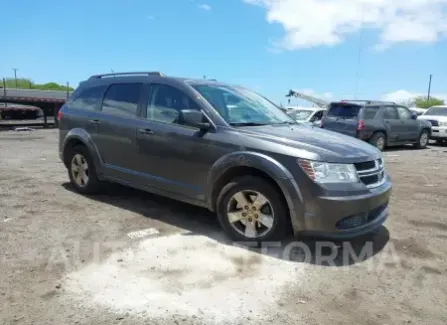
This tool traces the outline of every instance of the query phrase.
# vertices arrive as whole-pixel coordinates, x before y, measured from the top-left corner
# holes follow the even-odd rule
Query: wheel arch
[[[207,183],[207,195],[206,199],[208,208],[212,211],[216,211],[217,199],[223,187],[233,179],[242,176],[250,175],[259,177],[264,179],[280,191],[290,217],[293,229],[296,232],[303,227],[304,217],[304,204],[301,192],[295,180],[289,171],[279,162],[268,156],[260,153],[244,152],[236,152],[220,158],[213,166],[210,171]]]
[[[92,140],[90,136],[85,130],[81,129],[72,129],[67,135],[64,140],[62,151],[62,156],[64,165],[68,168],[68,158],[67,156],[68,150],[77,146],[81,145],[85,146],[88,150],[96,167],[103,166],[97,149]]]

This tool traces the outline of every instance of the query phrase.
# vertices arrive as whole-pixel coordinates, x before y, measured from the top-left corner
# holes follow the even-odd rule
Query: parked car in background
[[[283,239],[290,228],[297,234],[304,233],[339,238],[353,237],[370,232],[379,227],[387,217],[392,186],[379,150],[357,139],[320,129],[300,125],[273,103],[249,89],[205,79],[190,79],[170,77],[156,72],[98,74],[83,82],[59,111],[59,153],[74,189],[83,194],[90,194],[100,190],[103,181],[111,181],[207,208],[216,213],[223,229],[233,240],[256,242]]]
[[[419,116],[418,119],[427,121],[431,123],[432,127],[432,132],[430,138],[435,140],[438,142],[442,142],[447,141],[447,106],[441,105],[443,106],[435,106],[431,107],[425,111],[423,115]]]
[[[325,108],[315,107],[294,107],[287,110],[287,114],[293,118],[293,119],[299,123],[303,123],[310,124],[317,126],[320,126],[321,121],[326,110]]]
[[[382,151],[388,146],[408,144],[412,144],[417,148],[421,149],[426,147],[430,136],[432,127],[430,123],[424,120],[417,119],[417,115],[411,112],[407,107],[390,102],[374,101],[362,101],[346,100],[348,101],[335,102],[331,103],[322,121],[322,128],[349,135],[368,142]]]
[[[418,116],[419,116],[425,113],[427,109],[420,108],[414,107],[410,107],[412,108],[408,108],[413,112]]]

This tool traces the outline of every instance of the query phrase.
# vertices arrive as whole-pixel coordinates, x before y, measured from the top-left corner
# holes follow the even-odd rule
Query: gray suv
[[[423,149],[427,146],[431,133],[431,126],[430,122],[418,119],[416,114],[411,112],[407,107],[390,102],[361,100],[346,100],[344,101],[331,103],[321,123],[321,127],[330,130],[338,132],[355,137],[368,142],[382,151],[389,146],[412,144],[418,149]]]
[[[282,239],[291,228],[295,234],[306,234],[337,238],[353,237],[373,231],[385,221],[392,187],[380,151],[364,142],[348,136],[314,127],[300,125],[269,100],[248,89],[205,79],[199,80],[169,77],[157,72],[98,74],[82,82],[58,114],[60,133],[59,151],[74,189],[83,194],[91,194],[99,191],[104,181],[115,182],[206,208],[217,213],[221,226],[232,239],[239,241],[261,241]]]

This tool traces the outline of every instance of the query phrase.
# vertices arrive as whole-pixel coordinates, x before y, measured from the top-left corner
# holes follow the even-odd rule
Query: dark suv
[[[58,114],[60,133],[60,156],[66,167],[72,184],[79,193],[88,194],[98,191],[104,181],[112,181],[203,207],[216,212],[223,228],[233,240],[260,242],[264,240],[281,239],[291,227],[295,233],[321,234],[332,237],[345,238],[367,233],[379,227],[387,217],[391,186],[380,151],[358,139],[313,127],[301,126],[270,101],[248,89],[205,79],[199,80],[169,77],[156,72],[96,75],[82,82]]]
[[[368,142],[375,146],[380,150],[384,150],[386,146],[409,144],[413,144],[416,148],[426,148],[431,132],[431,125],[429,122],[417,119],[417,115],[411,112],[407,107],[390,102],[372,101],[342,101],[331,103],[323,119],[322,124],[323,128],[355,137]]]

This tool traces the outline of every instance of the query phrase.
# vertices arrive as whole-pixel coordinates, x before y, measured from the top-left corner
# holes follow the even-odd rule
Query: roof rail
[[[89,80],[96,79],[106,78],[110,77],[125,76],[136,76],[143,75],[152,76],[150,75],[157,76],[161,76],[161,77],[165,76],[163,73],[154,71],[152,72],[127,72],[111,73],[94,75],[89,78]]]
[[[373,104],[375,103],[380,104],[396,104],[395,102],[389,101],[371,100],[354,100],[344,99],[340,101],[343,102],[360,102],[368,104]]]

